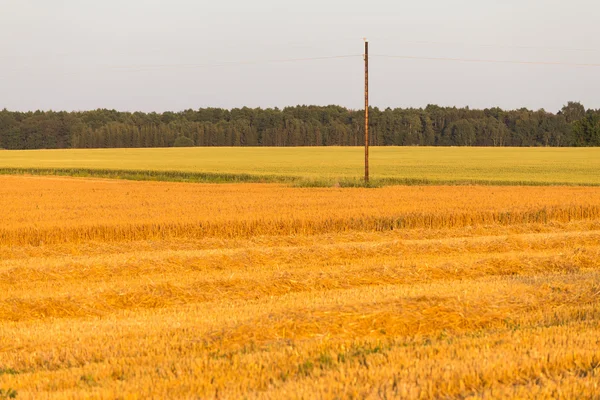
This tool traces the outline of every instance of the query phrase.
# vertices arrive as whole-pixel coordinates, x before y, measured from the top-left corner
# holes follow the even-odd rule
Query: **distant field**
[[[288,182],[329,185],[338,182],[358,182],[363,174],[363,149],[356,147],[314,147],[310,148],[207,148],[59,150],[0,151],[0,173],[32,173],[114,177],[137,179],[207,181]],[[383,184],[406,183],[411,184],[462,183],[546,185],[550,184],[600,185],[600,148],[464,148],[374,147],[371,151],[371,174],[373,182]],[[130,172],[117,174],[110,172],[116,170]]]

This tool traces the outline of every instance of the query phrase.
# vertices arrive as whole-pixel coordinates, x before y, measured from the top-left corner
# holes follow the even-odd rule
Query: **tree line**
[[[64,112],[46,111],[22,112],[0,111],[0,149],[108,148],[196,146],[353,146],[364,145],[364,112],[331,105],[327,106],[297,106],[280,109],[242,108],[231,109],[209,108],[162,113],[122,112],[107,109],[79,112]],[[417,109],[370,109],[370,144],[381,146],[534,146],[600,146],[600,110],[586,109],[581,103],[570,102],[556,113],[523,109],[506,111],[499,108],[473,110],[469,108],[443,107],[432,105]]]

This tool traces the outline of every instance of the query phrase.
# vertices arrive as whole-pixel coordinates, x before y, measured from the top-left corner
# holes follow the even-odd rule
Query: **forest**
[[[282,108],[254,109],[245,107],[233,109],[206,108],[164,113],[123,112],[105,109],[69,112],[59,111],[14,112],[5,109],[0,112],[0,149],[106,148],[197,146],[351,146],[364,145],[364,111],[348,109],[340,106],[303,106]],[[515,146],[519,147],[542,146],[566,147],[571,146],[600,146],[600,110],[586,109],[581,103],[570,102],[555,114],[542,109],[534,111],[525,108],[507,111],[497,108],[480,110],[430,105],[417,109],[370,108],[370,144],[378,146]]]

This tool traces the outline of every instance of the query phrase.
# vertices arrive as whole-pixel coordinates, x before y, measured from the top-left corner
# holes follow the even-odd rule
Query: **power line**
[[[531,65],[543,65],[560,66],[583,67],[600,67],[600,64],[592,63],[577,63],[561,62],[539,61],[506,60],[480,59],[461,58],[441,57],[410,56],[410,55],[373,55],[370,57],[386,58],[390,58],[410,60],[442,61],[455,62],[482,63],[510,64]]]
[[[94,57],[112,55],[138,55],[142,56],[147,55],[169,55],[178,49],[171,47],[153,47],[146,49],[123,49],[117,50],[113,48],[107,49],[108,53],[99,53],[94,49],[87,51],[67,51],[50,53],[36,54],[29,53],[25,54],[0,54],[0,59],[20,59],[24,58],[29,59],[42,58],[46,59],[51,58],[61,58]],[[347,43],[351,41],[356,41],[363,38],[349,37],[338,37],[311,39],[306,39],[302,41],[295,41],[267,42],[261,41],[260,48],[284,47],[289,48],[312,48],[315,44],[332,43]],[[219,50],[230,49],[248,48],[249,43],[226,43],[219,46]]]
[[[384,40],[389,39],[398,42],[412,44],[420,44],[444,46],[480,47],[487,48],[513,49],[532,50],[560,51],[581,52],[600,52],[600,49],[588,48],[555,47],[546,46],[524,45],[507,45],[503,44],[481,43],[451,42],[436,41],[414,40],[416,41],[399,39],[397,38],[388,37],[386,38],[377,38],[375,39]]]
[[[251,65],[277,63],[287,63],[350,58],[363,57],[363,55],[338,55],[336,56],[310,57],[304,58],[277,59],[265,60],[256,60],[221,62],[201,64],[156,64],[134,65],[113,66],[109,68],[134,72],[139,71],[178,68],[204,68],[230,66],[245,65]],[[441,57],[401,55],[393,55],[377,54],[370,57],[385,58],[390,58],[410,60],[440,61],[455,62],[481,63],[502,64],[531,65],[566,66],[574,67],[600,67],[599,63],[583,63],[540,61],[513,60],[479,59],[473,58]]]
[[[257,60],[239,61],[223,62],[200,64],[157,64],[135,65],[112,66],[109,68],[136,71],[176,68],[201,68],[227,66],[264,64],[277,63],[287,63],[313,61],[323,60],[338,59],[362,57],[362,55],[338,55],[336,56],[310,57],[304,58],[275,59],[267,60]]]

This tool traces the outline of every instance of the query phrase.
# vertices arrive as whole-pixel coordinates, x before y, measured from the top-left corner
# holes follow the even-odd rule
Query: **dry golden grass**
[[[4,224],[0,229],[0,241],[4,244],[54,244],[68,242],[137,240],[204,237],[237,238],[261,235],[278,235],[334,233],[352,230],[383,231],[406,228],[459,228],[485,224],[514,225],[529,223],[596,221],[600,215],[599,188],[572,187],[390,187],[375,189],[292,188],[265,184],[197,184],[147,183],[100,180],[71,180],[64,178],[0,177],[0,216]]]
[[[0,176],[0,399],[15,390],[19,399],[268,398],[598,398],[600,391],[600,188],[530,187],[391,187],[376,189],[306,189],[269,185],[206,185]]]

